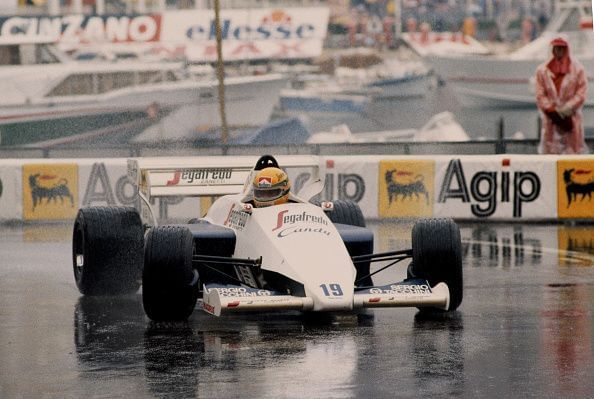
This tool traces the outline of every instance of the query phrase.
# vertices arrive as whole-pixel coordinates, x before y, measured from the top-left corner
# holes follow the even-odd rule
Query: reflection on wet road
[[[337,315],[315,318],[297,313],[231,315],[219,319],[196,310],[187,323],[152,324],[144,315],[140,295],[102,298],[81,297],[74,285],[70,260],[70,226],[50,225],[45,226],[1,227],[0,236],[0,398],[154,397],[159,398],[305,397],[328,398],[372,397],[376,398],[411,397],[502,397],[594,398],[594,326],[592,312],[594,301],[594,226],[462,224],[465,299],[457,313],[428,317],[412,309],[379,309],[356,315]],[[376,231],[376,249],[381,252],[410,246],[410,223],[378,223],[371,226]],[[388,283],[405,277],[403,267],[378,273],[376,283]]]

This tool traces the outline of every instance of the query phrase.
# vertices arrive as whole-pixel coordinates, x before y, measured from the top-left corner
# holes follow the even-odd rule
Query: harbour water
[[[523,138],[538,138],[538,112],[536,108],[510,109],[496,108],[492,109],[470,108],[460,105],[446,83],[445,85],[436,85],[423,97],[375,101],[363,113],[341,114],[328,115],[323,113],[299,115],[311,132],[328,131],[332,126],[343,123],[347,125],[353,133],[368,131],[393,130],[403,129],[420,128],[434,115],[440,112],[449,111],[453,113],[456,119],[472,139],[495,139],[498,135],[500,122],[503,117],[503,125],[505,138],[511,138],[519,132],[523,133]]]

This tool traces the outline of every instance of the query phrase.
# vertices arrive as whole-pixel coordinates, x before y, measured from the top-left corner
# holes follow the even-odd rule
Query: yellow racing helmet
[[[286,173],[281,169],[274,167],[268,167],[259,171],[254,178],[253,183],[253,193],[254,203],[256,207],[267,207],[267,206],[283,204],[288,201],[290,190],[290,182]]]

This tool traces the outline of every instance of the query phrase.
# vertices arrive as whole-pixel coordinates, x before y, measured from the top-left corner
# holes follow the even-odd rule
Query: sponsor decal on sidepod
[[[304,226],[302,227],[294,225],[300,223],[312,223],[324,225],[328,225],[328,222],[323,217],[309,214],[305,211],[295,214],[289,214],[289,210],[283,210],[278,213],[276,226],[271,231],[278,231],[277,236],[279,238],[283,238],[293,234],[304,233],[314,233],[329,236],[331,233],[323,227],[318,227]]]

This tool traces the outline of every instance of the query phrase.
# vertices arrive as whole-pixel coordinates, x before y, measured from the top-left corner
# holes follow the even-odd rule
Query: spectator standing
[[[570,57],[569,43],[564,39],[559,37],[551,41],[552,57],[537,68],[536,73],[536,101],[541,114],[542,126],[539,153],[550,154],[578,154],[587,153],[588,149],[585,143],[584,136],[582,109],[586,97],[587,87],[587,80],[584,68],[579,61]]]

